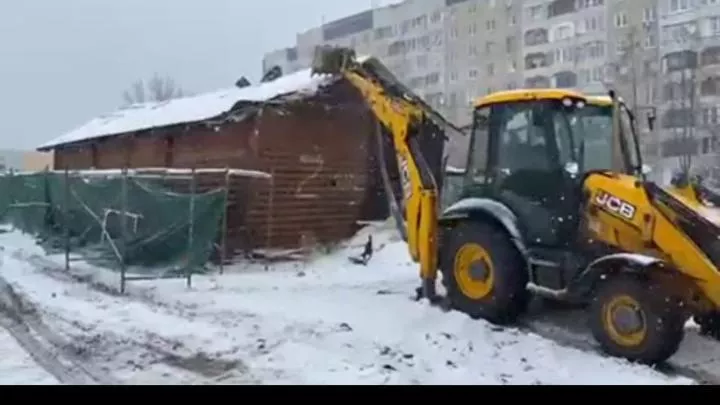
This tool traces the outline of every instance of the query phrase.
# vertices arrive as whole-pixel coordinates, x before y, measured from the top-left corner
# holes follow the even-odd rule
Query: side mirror
[[[564,170],[573,177],[577,176],[579,172],[579,166],[577,162],[567,162],[564,167]]]

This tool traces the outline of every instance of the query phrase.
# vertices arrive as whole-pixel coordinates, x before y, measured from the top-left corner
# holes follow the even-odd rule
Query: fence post
[[[187,281],[186,279],[187,288],[192,288],[192,274],[193,270],[190,264],[190,259],[193,251],[194,239],[193,241],[194,233],[194,221],[195,205],[196,183],[196,170],[193,166],[192,170],[190,188],[189,216],[188,235],[188,246],[186,271]]]
[[[127,225],[128,195],[128,170],[125,166],[122,171],[121,192],[121,224],[120,259],[120,276],[121,278],[120,293],[125,295],[126,285],[126,259],[125,259],[127,248]]]
[[[223,205],[223,211],[221,237],[220,267],[220,274],[224,274],[224,266],[226,258],[227,239],[228,217],[228,208],[230,177],[230,173],[229,168],[226,167],[225,176],[224,194]]]
[[[8,200],[8,206],[5,213],[6,221],[10,221],[11,228],[13,231],[17,230],[16,221],[14,217],[14,212],[12,215],[11,213],[15,204],[16,196],[16,185],[15,170],[10,168],[9,174],[9,178],[8,183],[10,191],[10,196]]]
[[[65,271],[70,272],[70,241],[69,218],[69,207],[70,193],[69,174],[69,170],[66,165],[64,169],[63,201],[63,205],[62,209],[63,213],[63,234],[64,242],[65,264]]]

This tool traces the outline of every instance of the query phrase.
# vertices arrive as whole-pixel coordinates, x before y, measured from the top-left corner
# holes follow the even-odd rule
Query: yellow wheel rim
[[[467,297],[474,300],[479,300],[488,296],[492,290],[494,279],[494,269],[488,252],[481,246],[475,243],[469,243],[462,246],[456,253],[454,263],[454,275],[458,286],[461,292]]]
[[[647,336],[647,327],[646,318],[641,306],[634,298],[625,295],[615,297],[606,304],[603,308],[603,325],[610,338],[617,344],[627,347],[633,347],[641,345]]]

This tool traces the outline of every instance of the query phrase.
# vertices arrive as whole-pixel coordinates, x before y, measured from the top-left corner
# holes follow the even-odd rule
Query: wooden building
[[[377,152],[375,121],[356,90],[346,81],[324,77],[312,77],[308,69],[255,86],[229,89],[165,102],[132,105],[94,119],[82,126],[37,148],[41,151],[54,151],[54,169],[104,169],[160,167],[177,168],[226,168],[254,170],[270,174],[270,178],[233,177],[229,191],[227,246],[226,258],[256,250],[292,249],[342,240],[356,231],[358,221],[387,218],[387,202],[375,161]],[[443,141],[430,146],[435,152],[434,166],[441,167]],[[221,180],[217,175],[200,180],[201,189],[217,186]]]

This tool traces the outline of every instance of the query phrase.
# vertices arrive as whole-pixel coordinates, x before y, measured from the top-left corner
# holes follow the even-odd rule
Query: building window
[[[495,47],[495,43],[491,41],[487,41],[485,45],[485,52],[488,54],[492,54],[494,51]]]
[[[720,17],[711,17],[710,20],[710,31],[711,35],[720,35]]]
[[[656,20],[656,12],[655,8],[647,7],[643,9],[643,22],[652,22]]]
[[[487,72],[489,76],[493,76],[494,74],[494,65],[495,64],[491,63],[487,65]]]
[[[649,85],[646,90],[646,100],[645,100],[647,105],[653,105],[655,102],[655,88],[651,85]]]
[[[623,12],[619,12],[615,14],[614,19],[615,26],[618,28],[626,27],[628,24],[628,19],[627,15]]]
[[[524,42],[526,46],[532,46],[547,43],[548,41],[548,35],[547,30],[542,28],[533,29],[529,30],[524,33]]]
[[[528,15],[530,20],[540,20],[544,18],[545,17],[544,12],[544,7],[541,5],[536,5],[538,6],[533,6],[528,9]]]
[[[486,27],[488,31],[494,31],[496,28],[496,22],[493,18],[492,20],[488,20],[486,23]]]
[[[690,0],[670,0],[670,6],[669,8],[671,13],[676,13],[685,11],[689,9],[689,6]]]
[[[570,25],[563,25],[554,29],[552,34],[553,38],[552,40],[554,41],[558,41],[570,38],[573,36],[573,27]]]
[[[579,9],[583,9],[593,7],[600,6],[604,4],[604,0],[577,0],[576,4],[576,8]]]
[[[644,44],[645,48],[653,48],[657,46],[657,42],[656,37],[654,34],[650,33],[644,38]]]
[[[431,23],[437,23],[441,21],[442,15],[440,11],[437,11],[433,12],[430,19]]]

